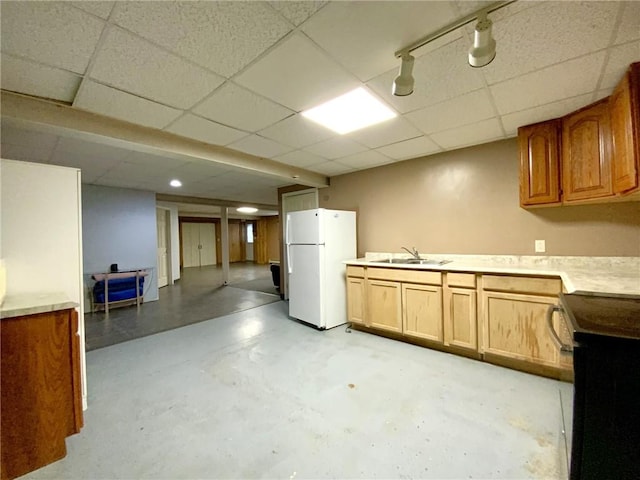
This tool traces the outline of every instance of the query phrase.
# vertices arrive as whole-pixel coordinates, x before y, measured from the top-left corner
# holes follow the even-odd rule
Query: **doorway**
[[[158,288],[164,287],[169,284],[169,278],[171,274],[169,261],[170,257],[169,244],[170,246],[170,235],[169,228],[170,222],[168,217],[169,211],[162,208],[156,208],[157,240],[157,261],[158,283]]]
[[[180,225],[181,264],[182,268],[193,267],[199,267],[217,264],[216,231],[216,225],[214,220],[210,219],[202,219],[194,220],[180,218]]]

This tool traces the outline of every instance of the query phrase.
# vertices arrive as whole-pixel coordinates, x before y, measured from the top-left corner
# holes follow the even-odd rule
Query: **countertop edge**
[[[5,319],[13,318],[21,316],[32,315],[69,309],[79,307],[78,303],[70,300],[65,294],[59,293],[33,293],[29,294],[7,295],[0,307],[0,318]]]

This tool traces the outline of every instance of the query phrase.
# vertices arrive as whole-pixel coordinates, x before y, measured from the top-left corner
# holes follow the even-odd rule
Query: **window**
[[[253,231],[254,227],[253,223],[248,223],[246,227],[246,229],[247,243],[251,244],[254,243],[254,235]]]

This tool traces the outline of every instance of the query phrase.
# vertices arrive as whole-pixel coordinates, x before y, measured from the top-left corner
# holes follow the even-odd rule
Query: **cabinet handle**
[[[561,353],[567,354],[571,354],[573,350],[572,346],[564,344],[555,330],[553,324],[553,313],[555,312],[562,313],[562,308],[557,305],[550,305],[547,311],[546,318],[547,323],[547,327],[553,341],[559,349]]]

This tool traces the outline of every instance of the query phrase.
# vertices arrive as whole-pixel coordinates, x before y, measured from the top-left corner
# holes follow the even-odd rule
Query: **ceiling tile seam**
[[[102,21],[105,21],[105,18],[101,17],[98,15],[92,12],[87,11],[70,2],[67,3],[69,3],[71,7],[84,13],[92,16]],[[109,19],[110,18],[115,6],[119,3],[117,2],[113,2],[113,4],[110,9],[108,16],[107,14],[107,19]]]
[[[15,59],[21,60],[31,64],[63,72],[69,74],[73,75],[81,79],[84,74],[78,73],[68,69],[57,66],[52,65],[21,55],[19,55],[5,51],[2,51],[2,55],[14,58]]]
[[[425,132],[420,128],[412,121],[408,118],[406,118],[403,114],[403,119],[423,134],[422,136],[433,143],[435,145],[441,150],[439,151],[446,151],[446,148],[445,148],[431,137],[431,134],[429,134]],[[449,100],[445,100],[444,102],[440,102],[438,103],[443,103]],[[480,90],[481,89],[477,89],[476,91]],[[421,110],[419,109],[418,109],[414,111]],[[473,92],[468,92],[471,93]],[[453,97],[456,98],[458,97]],[[414,137],[417,138],[419,137]],[[398,143],[400,142],[395,142]],[[380,148],[382,147],[377,147]]]
[[[115,22],[109,20],[108,22],[111,28],[116,28],[124,31],[142,41],[162,51],[191,65],[192,66],[205,71],[206,73],[213,74],[223,79],[227,79],[230,78],[206,66],[200,64],[186,57],[175,51],[161,45]]]
[[[602,87],[602,83],[605,76],[607,67],[610,59],[611,51],[615,44],[615,40],[620,26],[624,18],[624,11],[627,3],[620,2],[612,31],[609,40],[608,45],[603,62],[600,74],[594,91],[592,94],[592,101],[597,100],[597,93]]]
[[[75,107],[76,102],[78,99],[81,93],[85,90],[86,86],[87,80],[91,78],[91,73],[97,60],[97,55],[103,45],[108,34],[111,28],[111,23],[107,20],[104,25],[99,38],[97,42],[86,69],[82,76],[82,79],[79,87],[75,94],[74,99],[71,105]]]

